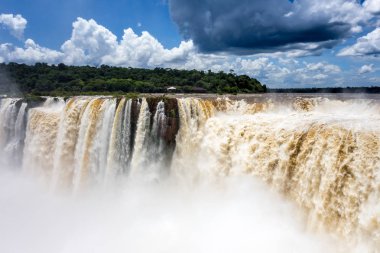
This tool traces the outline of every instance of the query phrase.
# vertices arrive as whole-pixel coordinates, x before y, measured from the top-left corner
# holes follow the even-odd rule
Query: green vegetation
[[[166,92],[168,87],[175,86],[176,92],[193,93],[254,93],[266,91],[266,86],[261,84],[259,81],[246,75],[237,75],[233,73],[226,73],[222,72],[216,73],[208,71],[165,69],[161,68],[150,69],[130,68],[112,67],[103,65],[99,67],[81,66],[67,66],[63,64],[54,65],[50,65],[43,63],[38,63],[31,65],[12,63],[6,64],[2,63],[0,66],[0,92],[15,92],[9,89],[15,84],[17,86],[17,90],[24,94],[60,96],[83,95],[111,95],[115,96],[126,93],[161,93]]]

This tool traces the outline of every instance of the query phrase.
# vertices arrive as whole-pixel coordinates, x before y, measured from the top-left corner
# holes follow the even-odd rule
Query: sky
[[[112,0],[71,0],[61,1],[39,0],[1,0],[0,5],[0,62],[13,62],[31,64],[38,62],[45,62],[49,64],[85,65],[98,66],[105,64],[115,66],[153,68],[157,67],[222,71],[248,75],[256,78],[271,88],[357,86],[380,86],[380,0],[246,0]]]

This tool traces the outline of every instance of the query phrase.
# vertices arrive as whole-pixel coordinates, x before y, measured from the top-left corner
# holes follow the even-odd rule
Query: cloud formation
[[[338,54],[338,56],[376,56],[380,54],[380,26],[373,31],[369,33],[365,36],[358,38],[356,43],[353,45],[345,48],[341,50]]]
[[[249,54],[267,52],[274,52],[294,50],[299,50],[307,54],[313,53],[318,54],[323,48],[331,48],[341,40],[355,32],[361,32],[361,24],[371,18],[371,14],[355,0],[321,0],[317,1],[311,0],[284,1],[272,0],[263,1],[257,0],[243,0],[239,1],[231,0],[196,0],[192,1],[184,0],[169,0],[171,14],[185,38],[192,39],[202,52],[230,52],[238,54]]]
[[[367,65],[363,65],[358,71],[359,74],[364,74],[373,72],[375,70],[373,69],[374,65],[373,64],[369,64]]]
[[[369,12],[377,14],[380,14],[380,1],[378,0],[366,0],[363,5],[364,5],[364,6]]]
[[[58,51],[41,46],[31,39],[26,40],[23,47],[18,47],[10,43],[0,44],[0,62],[14,62],[32,64],[39,62],[45,62],[49,64],[57,64],[62,62],[69,65],[85,65],[98,66],[102,64],[114,66],[151,68],[156,67],[186,69],[211,70],[215,72],[222,71],[228,72],[232,69],[238,74],[245,74],[257,78],[271,87],[308,86],[330,86],[334,84],[343,85],[348,78],[342,79],[342,70],[339,66],[323,61],[310,63],[306,61],[289,57],[298,55],[301,50],[293,50],[283,53],[262,54],[253,56],[237,56],[229,54],[201,53],[191,40],[181,42],[178,47],[167,49],[157,39],[147,32],[137,34],[130,28],[124,30],[123,36],[119,38],[109,30],[92,19],[88,20],[79,17],[73,24],[73,30],[70,38],[64,42]],[[314,47],[311,43],[307,47]]]
[[[16,62],[20,63],[33,64],[37,62],[56,63],[60,62],[63,56],[61,52],[42,47],[37,44],[31,39],[27,39],[24,44],[24,48],[17,47],[9,43],[0,44],[0,62]]]
[[[96,23],[94,19],[86,20],[79,17],[73,24],[73,29],[71,38],[62,45],[61,49],[64,54],[64,62],[73,65],[82,65],[88,63],[95,65],[101,64],[104,56],[108,55],[115,51],[118,45],[117,38],[113,33],[104,27]]]
[[[11,14],[0,14],[0,26],[4,27],[4,28],[9,30],[12,35],[19,39],[21,39],[22,38],[27,24],[27,20],[20,15],[19,14],[15,15]]]
[[[25,41],[24,48],[16,47],[9,43],[0,44],[0,62],[8,62],[15,61],[29,64],[37,62],[44,62],[52,64],[56,64],[62,62],[69,65],[87,65],[98,66],[102,64],[106,64],[116,66],[146,67],[175,66],[180,65],[187,61],[190,54],[196,54],[192,41],[183,42],[177,47],[170,49],[166,49],[160,42],[147,32],[143,32],[139,37],[131,28],[124,30],[124,35],[119,42],[116,35],[103,26],[99,25],[94,19],[86,20],[82,18],[78,18],[73,24],[73,31],[70,39],[63,43],[60,51],[45,48],[37,44],[31,39]]]

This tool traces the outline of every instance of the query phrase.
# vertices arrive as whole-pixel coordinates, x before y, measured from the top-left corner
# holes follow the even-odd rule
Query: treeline
[[[283,89],[268,89],[267,92],[270,93],[362,93],[375,94],[379,94],[380,92],[380,87],[376,86],[371,86],[373,87],[342,87],[322,88],[303,88]]]
[[[259,81],[246,75],[237,75],[232,73],[190,70],[181,70],[165,68],[146,69],[138,68],[132,68],[112,67],[104,65],[99,67],[83,66],[68,66],[64,64],[50,65],[43,63],[38,63],[31,65],[12,63],[2,63],[0,66],[0,92],[14,92],[10,89],[15,85],[19,91],[25,94],[44,95],[71,95],[98,93],[129,93],[133,92],[142,93],[159,93],[166,92],[168,87],[176,87],[176,92],[195,93],[254,93],[266,91],[266,86],[261,84]]]

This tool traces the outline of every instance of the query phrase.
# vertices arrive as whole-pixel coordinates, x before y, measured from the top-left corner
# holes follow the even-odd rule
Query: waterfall
[[[0,132],[0,146],[4,148],[11,137],[14,130],[16,118],[17,110],[17,106],[16,104],[19,99],[3,99],[1,100],[0,111],[0,121],[1,125]]]
[[[145,171],[149,173],[152,178],[157,180],[166,172],[164,171],[167,166],[165,162],[166,157],[164,153],[165,151],[165,145],[162,137],[165,133],[167,125],[166,120],[165,109],[165,105],[163,101],[160,101],[156,106],[156,111],[153,118],[153,122],[152,127],[145,149],[145,154],[144,159],[146,160],[145,165]]]
[[[199,145],[202,139],[204,127],[208,119],[213,116],[215,112],[215,108],[210,102],[192,98],[178,99],[178,108],[180,120],[180,128],[177,137],[177,144],[173,159],[172,170],[178,177],[184,177],[187,181],[190,177],[194,178],[198,177],[198,172],[193,169],[194,163],[198,161],[197,157],[199,154]]]
[[[135,175],[139,173],[143,169],[142,167],[145,160],[145,150],[147,142],[148,135],[150,131],[150,119],[151,115],[148,104],[146,99],[144,98],[142,101],[139,115],[138,119],[137,126],[135,141],[133,155],[131,163],[131,175]]]
[[[107,162],[107,158],[109,150],[109,144],[114,118],[116,107],[116,100],[114,99],[110,100],[110,99],[104,102],[101,109],[103,113],[102,120],[100,126],[99,131],[95,137],[96,145],[95,149],[98,154],[96,156],[98,159],[93,168],[92,173],[96,175],[99,183],[103,181],[105,177]]]
[[[7,98],[5,99],[1,99],[0,110],[0,150],[1,148],[0,157],[0,163],[8,165],[14,165],[20,161],[16,161],[21,158],[20,155],[21,150],[20,149],[23,139],[23,126],[26,107],[24,103],[18,106],[20,99]],[[13,162],[12,161],[13,159],[18,159]]]
[[[56,109],[41,107],[29,109],[25,141],[23,165],[24,170],[29,171],[34,174],[42,175],[47,177],[51,177],[54,159],[54,153],[57,135],[60,122],[60,111]]]
[[[143,99],[138,120],[133,155],[131,165],[131,177],[141,177],[148,181],[158,181],[162,178],[166,177],[170,172],[170,167],[172,155],[173,154],[172,143],[178,130],[175,126],[175,122],[171,122],[170,118],[174,121],[177,119],[170,117],[169,112],[170,110],[174,114],[177,107],[177,103],[167,103],[167,106],[164,101],[155,99]],[[175,107],[166,111],[166,107]]]
[[[23,138],[22,134],[23,134],[24,127],[25,121],[25,116],[27,105],[27,103],[22,103],[18,113],[15,125],[15,136],[17,136],[17,142],[21,141]]]
[[[25,123],[27,103],[22,103],[18,111],[14,127],[14,131],[13,135],[8,143],[5,148],[4,153],[8,159],[12,166],[19,166],[22,162],[22,153],[25,135],[25,128],[26,124]],[[10,159],[14,160],[12,161],[14,162],[10,162]]]
[[[132,142],[131,138],[132,110],[132,99],[127,100],[123,98],[118,105],[113,123],[107,163],[107,168],[106,177],[112,181],[116,176],[127,172],[131,156],[131,152]]]
[[[239,119],[235,117],[221,119],[215,118],[207,122],[204,133],[200,148],[200,154],[199,161],[207,161],[207,165],[193,168],[198,169],[200,174],[227,176],[249,174],[262,179],[289,198],[294,200],[309,213],[309,222],[312,227],[317,227],[323,223],[328,229],[334,230],[345,236],[354,233],[359,224],[359,216],[362,210],[361,203],[366,202],[371,191],[378,191],[373,188],[373,176],[380,167],[379,144],[380,132],[369,131],[359,125],[357,130],[352,128],[347,129],[347,124],[353,126],[355,122],[346,122],[342,123],[337,119],[327,123],[312,118],[300,120],[299,115],[289,116],[256,115],[257,117]]]
[[[380,165],[380,119],[378,103],[373,101],[347,101],[299,99],[289,105],[285,104],[272,110],[245,114],[225,113],[212,117],[205,121],[206,115],[199,113],[201,107],[196,103],[198,110],[194,109],[194,101],[185,98],[179,104],[181,119],[181,128],[177,138],[177,147],[173,169],[181,176],[191,180],[207,179],[214,180],[247,174],[261,179],[288,198],[294,201],[307,213],[309,227],[314,230],[328,230],[346,238],[355,238],[360,241],[355,235],[370,235],[379,244],[380,220],[375,210],[379,210],[379,204],[374,204],[374,199],[378,199],[380,192],[378,177]],[[185,168],[185,173],[177,170]]]
[[[21,163],[24,170],[44,179],[52,189],[68,189],[76,194],[83,189],[100,185],[112,185],[114,181],[120,178],[158,182],[168,178],[193,187],[203,182],[214,184],[229,178],[244,176],[259,179],[286,199],[296,204],[306,214],[308,228],[314,231],[327,231],[356,243],[368,236],[376,247],[380,244],[380,171],[380,101],[370,99],[296,98],[287,98],[277,102],[272,99],[232,100],[225,98],[217,99],[149,97],[138,99],[99,97],[73,97],[65,101],[61,98],[47,98],[42,105],[32,105],[19,98],[0,99],[0,150],[1,164],[16,166]]]
[[[74,156],[78,137],[79,133],[79,129],[82,115],[89,102],[87,99],[77,98],[71,98],[67,103],[60,117],[60,121],[57,140],[55,144],[54,162],[52,180],[51,185],[52,189],[56,189],[58,186],[62,185],[66,186],[70,185],[70,180],[73,176],[74,171]]]
[[[77,191],[82,185],[86,185],[90,181],[95,181],[100,182],[104,180],[106,168],[109,143],[109,140],[111,133],[113,118],[115,111],[116,102],[114,99],[94,98],[88,104],[82,116],[79,128],[79,133],[74,158],[74,172],[73,181],[74,191]]]

